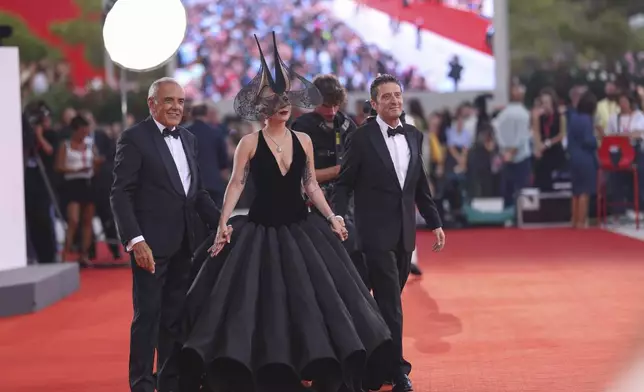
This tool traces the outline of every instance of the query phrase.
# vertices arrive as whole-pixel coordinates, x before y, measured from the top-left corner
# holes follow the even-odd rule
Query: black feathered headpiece
[[[239,91],[234,100],[234,109],[238,116],[251,121],[260,121],[273,115],[285,106],[289,105],[311,110],[322,103],[322,96],[316,87],[302,76],[287,67],[280,57],[276,40],[275,33],[272,33],[274,50],[273,58],[275,71],[274,77],[270,71],[257,36],[255,38],[259,50],[261,65],[259,72],[250,82]]]

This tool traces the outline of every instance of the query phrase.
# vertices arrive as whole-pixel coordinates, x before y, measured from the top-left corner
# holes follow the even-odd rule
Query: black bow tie
[[[393,137],[397,135],[397,134],[404,135],[404,133],[402,125],[399,126],[395,128],[393,128],[389,127],[387,131],[388,137]]]
[[[180,135],[178,130],[175,128],[174,130],[170,130],[166,128],[162,131],[163,138],[164,137],[172,137],[176,139],[178,139]]]

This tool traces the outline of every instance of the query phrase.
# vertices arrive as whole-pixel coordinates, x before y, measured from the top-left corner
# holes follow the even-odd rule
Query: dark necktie
[[[404,133],[402,125],[399,126],[395,128],[393,128],[389,127],[387,131],[388,137],[393,137],[397,135],[397,134],[404,135]]]
[[[174,130],[170,130],[166,128],[165,128],[162,133],[162,134],[164,138],[168,137],[172,137],[176,139],[178,139],[180,135],[179,136],[179,131],[175,128]]]

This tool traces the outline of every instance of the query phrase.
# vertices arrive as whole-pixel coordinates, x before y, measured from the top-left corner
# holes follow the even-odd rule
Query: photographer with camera
[[[26,219],[28,242],[34,249],[28,249],[28,254],[35,253],[38,263],[56,263],[56,243],[54,225],[51,212],[56,200],[51,183],[53,176],[54,156],[57,145],[56,133],[50,129],[51,124],[50,111],[44,102],[38,101],[27,105],[23,113],[23,153],[25,161],[24,179]]]
[[[340,83],[336,76],[329,74],[324,74],[316,77],[312,82],[322,95],[323,103],[312,112],[303,114],[295,119],[291,126],[293,130],[308,134],[311,138],[314,147],[316,177],[327,200],[330,200],[336,180],[339,174],[344,152],[348,147],[352,133],[357,129],[356,125],[350,117],[339,109],[346,100],[347,94],[345,89]],[[349,232],[348,240],[344,244],[359,272],[366,282],[366,267],[361,253],[358,249],[352,217],[352,209],[351,207],[345,224]],[[316,210],[311,204],[310,209]]]

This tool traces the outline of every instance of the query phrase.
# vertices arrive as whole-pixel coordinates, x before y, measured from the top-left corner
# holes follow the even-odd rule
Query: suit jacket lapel
[[[387,167],[388,171],[393,177],[397,184],[399,184],[398,177],[397,177],[392,159],[386,143],[379,126],[377,122],[374,121],[372,127],[373,129],[369,133],[370,138],[373,145],[378,155],[381,159],[386,167]]]
[[[197,178],[198,173],[196,169],[197,167],[196,158],[194,155],[194,147],[191,142],[189,138],[186,134],[188,131],[180,127],[180,136],[189,167],[191,175],[191,182],[188,193],[188,197],[190,197],[196,192]]]
[[[416,166],[418,164],[420,151],[417,140],[414,136],[412,131],[405,127],[405,137],[407,141],[410,152],[410,158],[408,167],[404,183],[404,188],[408,187],[409,185]]]
[[[150,118],[148,119],[149,125],[149,129],[156,148],[159,153],[171,182],[176,192],[185,197],[185,194],[179,173],[173,158],[167,145],[161,133],[153,120]]]

